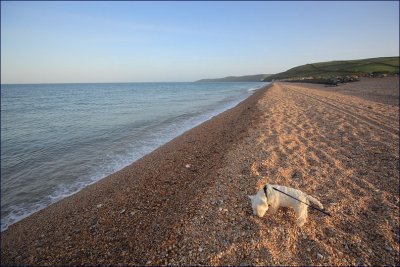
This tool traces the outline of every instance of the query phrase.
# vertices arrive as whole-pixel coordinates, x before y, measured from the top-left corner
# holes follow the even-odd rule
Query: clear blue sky
[[[191,81],[206,78],[265,73],[277,73],[298,65],[314,62],[399,55],[399,2],[223,2],[5,2],[1,1],[1,83],[91,82]]]

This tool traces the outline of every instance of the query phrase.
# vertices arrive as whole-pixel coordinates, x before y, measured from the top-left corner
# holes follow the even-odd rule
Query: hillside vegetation
[[[262,81],[266,78],[272,74],[258,74],[256,75],[236,76],[230,76],[222,78],[210,79],[202,79],[195,82],[258,82]]]
[[[328,78],[338,76],[352,75],[365,76],[372,74],[399,74],[399,57],[381,57],[379,58],[375,58],[356,60],[335,61],[315,63],[298,66],[281,73],[276,74],[266,77],[264,81],[280,80],[285,79],[314,78]]]

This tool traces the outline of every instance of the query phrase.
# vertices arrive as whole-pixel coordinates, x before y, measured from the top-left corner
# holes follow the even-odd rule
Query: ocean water
[[[1,85],[1,231],[5,230],[10,225],[47,206],[68,196],[116,171],[126,166],[191,128],[232,107],[247,97],[255,90],[262,87],[265,83],[110,83],[108,84],[45,84],[23,85]]]

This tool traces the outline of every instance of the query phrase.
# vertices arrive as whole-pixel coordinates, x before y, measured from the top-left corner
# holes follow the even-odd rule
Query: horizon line
[[[161,81],[155,82],[157,81],[151,82],[148,81],[144,82],[53,82],[33,83],[0,83],[1,86],[6,85],[35,85],[54,84],[121,84],[140,83],[193,83],[198,82],[205,79],[200,79],[201,80],[192,81]],[[238,83],[236,82],[200,82],[202,83]],[[262,81],[247,81],[251,83],[256,82],[264,82]],[[208,79],[220,79],[218,78],[205,78]]]

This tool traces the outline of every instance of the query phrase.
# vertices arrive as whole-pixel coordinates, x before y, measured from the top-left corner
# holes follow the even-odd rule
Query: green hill
[[[222,78],[210,79],[202,79],[195,82],[258,82],[262,81],[270,75],[272,74],[257,74],[259,75],[255,75],[237,76],[230,76]]]
[[[337,76],[352,75],[364,76],[373,73],[392,74],[399,73],[399,57],[381,57],[379,58],[375,58],[356,60],[351,60],[335,61],[315,63],[298,66],[281,73],[275,74],[267,77],[263,81],[303,78],[309,77],[328,78]]]

